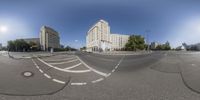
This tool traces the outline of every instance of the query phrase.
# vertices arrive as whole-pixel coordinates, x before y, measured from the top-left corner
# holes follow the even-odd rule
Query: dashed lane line
[[[115,69],[113,69],[112,72],[115,72]]]
[[[45,73],[40,69],[38,70],[42,73]]]
[[[190,64],[193,66],[195,66],[195,64]]]
[[[32,58],[32,61],[36,67],[37,69],[38,67],[38,69],[46,78],[51,79],[51,80],[60,84],[66,84],[66,82],[56,79],[52,79],[52,77],[45,73],[43,72],[45,71],[42,71],[34,60]]]
[[[71,70],[59,68],[52,65],[46,62],[39,58],[37,58],[38,60],[50,67],[60,71],[72,73],[84,73],[92,71],[90,69],[88,70]]]
[[[35,67],[39,69],[39,66],[37,66]]]
[[[94,72],[105,77],[107,76],[107,74],[99,71],[93,68],[88,65],[77,56],[76,55],[77,59],[80,59],[78,60],[88,68]]]
[[[52,65],[57,65],[70,63],[73,62],[78,61],[78,59],[75,59],[65,62],[53,63],[48,63]]]
[[[49,75],[45,73],[44,76],[50,79],[52,77],[50,76]]]
[[[125,55],[123,55],[123,56],[118,63],[111,72],[111,73],[109,73],[105,76],[106,78],[110,76],[111,74],[116,71],[116,70],[119,66],[125,57]]]
[[[82,64],[83,63],[80,63],[66,68],[65,67],[65,71],[67,69],[68,70],[76,67]]]
[[[88,83],[85,82],[81,82],[83,83],[71,83],[71,85],[86,85]]]

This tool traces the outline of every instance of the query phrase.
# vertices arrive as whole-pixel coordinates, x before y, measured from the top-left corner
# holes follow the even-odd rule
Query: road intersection
[[[75,100],[79,99],[84,100],[95,100],[93,99],[102,100],[122,100],[122,99],[129,100],[137,99],[138,100],[148,100],[146,99],[155,100],[165,99],[176,100],[199,100],[200,96],[199,92],[200,90],[200,83],[199,79],[200,63],[199,61],[200,53],[196,52],[177,52],[173,51],[167,52],[156,52],[152,52],[148,54],[132,55],[105,55],[81,52],[71,53],[65,53],[55,54],[48,56],[38,56],[26,57],[23,59],[13,59],[9,57],[7,52],[0,52],[0,79],[3,79],[0,83],[0,98],[5,98],[5,100]],[[30,71],[33,75],[26,77],[23,74]],[[15,57],[13,52],[11,56]]]

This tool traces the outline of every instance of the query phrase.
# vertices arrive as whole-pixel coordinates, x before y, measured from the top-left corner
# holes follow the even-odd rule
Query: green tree
[[[7,45],[8,44],[7,46],[8,50],[9,51],[15,51],[15,47],[16,49],[14,41],[8,41]]]
[[[26,51],[30,50],[30,45],[22,39],[18,39],[20,40],[10,41],[8,41],[8,46],[7,46],[9,51],[18,51],[23,52],[21,51]]]
[[[132,51],[135,50],[133,51],[140,50],[144,50],[145,48],[145,43],[144,38],[140,35],[132,35],[129,37],[128,44],[127,42],[125,46],[126,50],[130,50]]]

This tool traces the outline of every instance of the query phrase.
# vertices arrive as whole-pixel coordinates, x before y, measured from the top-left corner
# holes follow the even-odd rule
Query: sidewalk
[[[56,55],[65,54],[74,54],[74,52],[70,51],[66,51],[68,52],[56,52],[52,53],[48,52],[9,52],[9,57],[16,59],[27,59],[35,57],[47,57]]]
[[[106,52],[92,52],[94,53],[104,55],[139,55],[150,54],[154,51],[148,51],[150,52],[146,51],[135,51],[137,52],[133,51],[108,51]]]

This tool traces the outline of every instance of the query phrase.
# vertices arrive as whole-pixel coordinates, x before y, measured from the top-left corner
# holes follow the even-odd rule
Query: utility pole
[[[148,33],[150,33],[152,31],[148,29],[146,30],[145,31],[145,39],[146,37],[145,41],[147,45],[147,50],[148,52],[150,47],[148,46],[150,46],[148,37]]]

